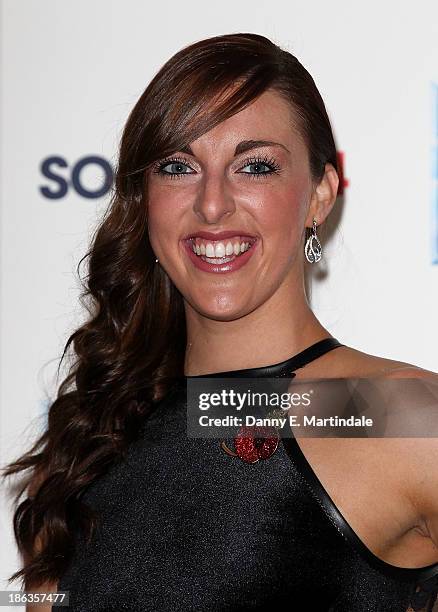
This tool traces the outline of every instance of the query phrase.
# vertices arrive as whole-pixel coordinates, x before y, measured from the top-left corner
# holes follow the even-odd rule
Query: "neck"
[[[289,285],[281,288],[265,303],[248,314],[233,320],[217,320],[201,315],[186,303],[187,344],[184,367],[184,374],[189,376],[264,366],[283,361],[330,334],[319,322],[310,308],[303,292],[301,296],[294,296]]]

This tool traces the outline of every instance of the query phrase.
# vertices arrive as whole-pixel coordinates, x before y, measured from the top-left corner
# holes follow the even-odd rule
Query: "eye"
[[[251,178],[259,178],[275,173],[279,173],[280,169],[274,158],[269,158],[266,156],[262,158],[260,157],[255,157],[247,159],[243,162],[244,164],[238,172],[243,174],[247,174],[251,176]],[[245,170],[246,167],[249,170]]]
[[[185,174],[191,174],[195,173],[195,172],[184,159],[176,158],[169,158],[156,163],[154,166],[153,172],[158,174],[167,176],[171,178],[179,178]]]
[[[280,173],[280,166],[276,163],[275,158],[262,157],[253,157],[245,159],[238,173],[246,174],[250,178],[262,178],[274,173]],[[184,175],[196,173],[185,158],[176,157],[172,157],[156,162],[153,167],[153,172],[162,176],[168,177],[173,179],[180,178]]]

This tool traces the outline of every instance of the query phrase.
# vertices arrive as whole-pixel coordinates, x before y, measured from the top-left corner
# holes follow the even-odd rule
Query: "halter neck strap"
[[[333,337],[328,337],[316,342],[289,358],[281,362],[271,365],[251,368],[228,371],[217,372],[209,374],[185,376],[186,379],[191,378],[214,377],[227,378],[240,377],[238,378],[265,377],[294,377],[293,371],[300,368],[333,349],[340,346],[345,346]]]

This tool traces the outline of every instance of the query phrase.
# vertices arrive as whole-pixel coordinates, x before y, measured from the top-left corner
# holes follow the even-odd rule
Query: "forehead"
[[[303,139],[299,131],[296,118],[293,109],[286,99],[276,91],[268,90],[263,93],[247,107],[225,120],[201,136],[191,144],[193,150],[204,148],[211,148],[213,152],[218,147],[228,146],[232,147],[241,140],[268,140],[280,142],[290,150],[299,150],[305,147]]]

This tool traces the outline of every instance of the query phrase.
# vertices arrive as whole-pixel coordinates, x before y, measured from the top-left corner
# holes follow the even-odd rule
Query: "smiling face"
[[[147,184],[148,222],[151,246],[163,267],[184,298],[187,307],[206,317],[217,320],[232,320],[242,317],[264,304],[283,288],[290,292],[293,283],[302,285],[302,238],[305,225],[312,226],[312,217],[319,213],[318,225],[329,212],[312,205],[314,192],[306,144],[296,128],[292,108],[277,92],[268,90],[246,108],[216,126],[191,143],[189,147],[157,162],[149,172]]]

